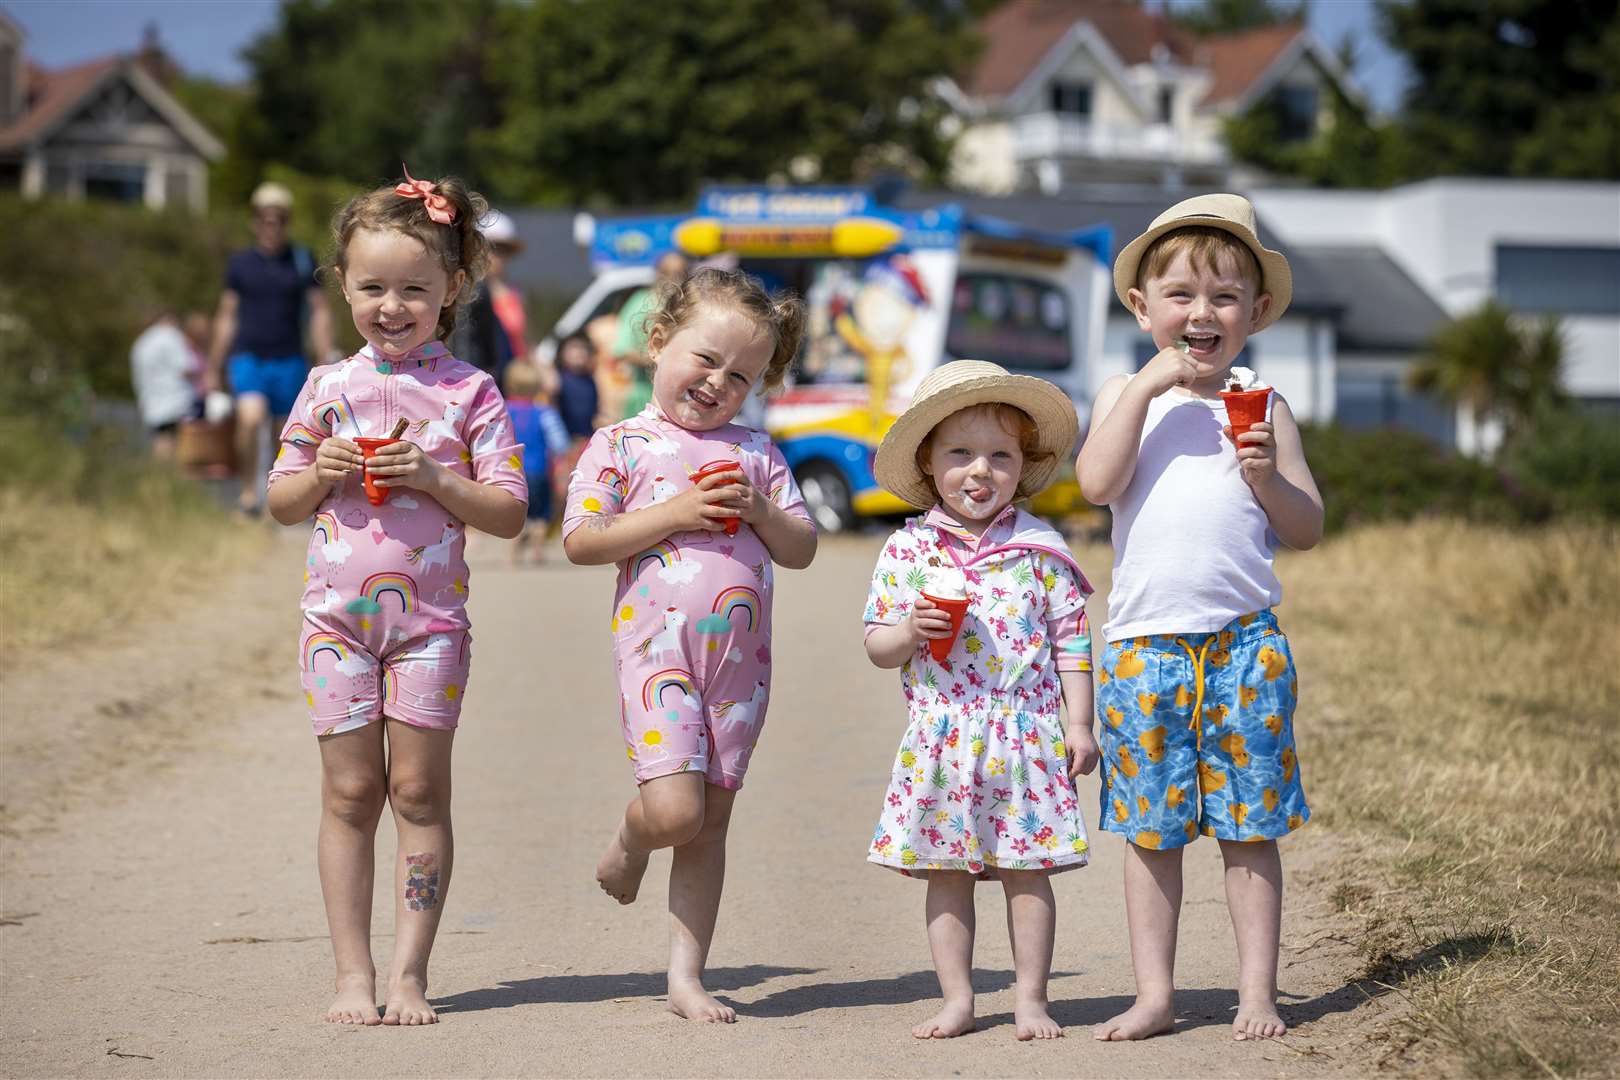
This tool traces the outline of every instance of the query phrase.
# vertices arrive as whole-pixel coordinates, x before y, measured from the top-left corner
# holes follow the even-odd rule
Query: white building
[[[1523,314],[1557,314],[1567,333],[1566,388],[1571,395],[1592,404],[1620,408],[1620,183],[1483,179],[1437,179],[1380,191],[1264,189],[1250,193],[1260,214],[1288,240],[1318,259],[1371,248],[1385,254],[1450,317],[1467,314],[1491,296]],[[1491,446],[1496,433],[1476,429],[1469,416],[1458,415],[1457,443],[1465,450]],[[1365,306],[1356,320],[1364,326],[1382,318],[1381,310]],[[1385,357],[1384,379],[1398,374],[1390,365],[1413,357]],[[1371,368],[1351,376],[1373,376]]]
[[[990,195],[1035,189],[1050,194],[1081,183],[1124,183],[1227,188],[1233,174],[1222,134],[1224,120],[1264,101],[1275,106],[1283,138],[1307,140],[1331,119],[1335,92],[1360,105],[1363,97],[1335,58],[1303,25],[1294,23],[1228,34],[1193,35],[1131,0],[1010,0],[980,22],[985,47],[971,71],[940,86],[962,124],[953,162],[953,186]]]

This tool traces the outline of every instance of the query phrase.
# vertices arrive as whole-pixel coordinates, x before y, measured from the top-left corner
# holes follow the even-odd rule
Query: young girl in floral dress
[[[910,504],[932,508],[891,535],[878,559],[864,616],[867,654],[878,667],[900,668],[910,721],[899,749],[868,859],[909,876],[927,877],[927,933],[945,1002],[938,1014],[912,1029],[918,1038],[952,1037],[973,1029],[974,1007],[971,979],[975,882],[1000,879],[1006,895],[1016,971],[1015,1022],[1018,1039],[1053,1038],[1063,1033],[1047,1012],[1046,988],[1052,955],[1055,909],[1049,874],[1086,865],[1089,848],[1071,777],[1096,767],[1089,635],[1084,606],[1091,589],[1056,531],[1011,504],[1046,487],[1078,435],[1075,407],[1056,385],[981,362],[957,360],[927,377],[878,450],[874,471],[880,484]]]

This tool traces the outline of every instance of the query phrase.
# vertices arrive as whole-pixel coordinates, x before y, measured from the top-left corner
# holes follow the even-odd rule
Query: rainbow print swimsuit
[[[688,770],[702,772],[709,784],[739,789],[766,712],[770,687],[772,563],[768,550],[749,525],[743,523],[735,536],[702,530],[674,534],[620,564],[611,620],[624,737],[637,782]],[[651,405],[637,416],[597,431],[580,457],[570,485],[563,527],[565,536],[594,517],[626,512],[657,504],[693,486],[692,475],[718,461],[736,462],[754,488],[787,512],[809,520],[799,490],[782,455],[765,433],[732,424],[703,432],[683,429]]]
[[[368,503],[358,474],[335,486],[318,508],[306,559],[300,665],[302,683],[317,736],[356,730],[385,716],[420,727],[449,729],[458,722],[468,678],[471,642],[465,607],[470,579],[463,555],[466,527],[429,496],[414,489],[396,488],[380,507]],[[522,462],[503,400],[491,376],[451,356],[441,342],[431,342],[401,359],[379,360],[369,346],[339,364],[312,369],[281,436],[281,449],[269,476],[271,485],[314,464],[317,447],[326,437],[386,436],[400,417],[409,423],[404,437],[457,473],[528,499]]]

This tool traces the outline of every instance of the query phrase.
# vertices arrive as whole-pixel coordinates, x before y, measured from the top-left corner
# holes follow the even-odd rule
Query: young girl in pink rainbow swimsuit
[[[316,517],[306,564],[300,673],[321,753],[323,776],[318,861],[336,964],[336,996],[325,1019],[341,1023],[422,1025],[437,1019],[426,999],[428,961],[449,884],[454,850],[449,813],[451,748],[468,681],[470,648],[464,539],[467,526],[511,538],[523,527],[528,491],[503,399],[490,376],[452,357],[441,342],[487,261],[487,247],[475,224],[485,202],[453,178],[436,183],[408,181],[352,200],[336,220],[334,267],[365,347],[344,362],[311,371],[281,438],[281,451],[270,475],[269,510],[284,525]],[[399,840],[395,874],[395,948],[384,1013],[379,1017],[370,940],[375,832],[385,799],[392,807]],[[358,437],[387,437],[401,418],[409,423],[406,438],[364,458]],[[361,484],[366,474],[387,499],[372,506]]]
[[[765,433],[731,424],[749,393],[778,386],[797,350],[804,323],[800,301],[769,297],[755,279],[741,273],[703,269],[686,281],[661,284],[657,311],[649,318],[648,353],[654,364],[652,402],[643,413],[595,433],[572,476],[563,529],[565,551],[576,564],[619,563],[612,621],[624,736],[639,787],[596,870],[600,886],[623,905],[634,901],[652,849],[674,848],[668,899],[672,922],[668,993],[671,1010],[688,1019],[731,1022],[735,1014],[704,990],[702,975],[720,904],[729,816],[765,715],[770,685],[772,563],[796,569],[810,565],[817,536],[785,460]]]

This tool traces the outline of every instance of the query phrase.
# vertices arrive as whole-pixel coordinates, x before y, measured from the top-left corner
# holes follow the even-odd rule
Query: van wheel
[[[815,463],[803,467],[796,477],[810,516],[822,533],[838,533],[854,527],[856,521],[849,484],[843,475],[836,467],[823,463]]]

